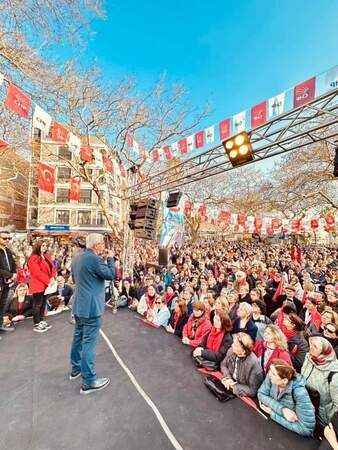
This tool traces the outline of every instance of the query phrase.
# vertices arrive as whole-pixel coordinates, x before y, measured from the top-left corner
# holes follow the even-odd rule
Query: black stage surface
[[[87,396],[79,395],[80,380],[68,381],[66,375],[68,368],[68,355],[73,326],[67,321],[68,315],[50,317],[53,328],[44,334],[33,333],[31,320],[18,325],[16,332],[4,335],[0,343],[0,449],[21,450],[99,450],[118,449],[127,450],[170,449],[174,448],[151,409],[132,383],[113,355],[107,344],[101,337],[98,347],[96,368],[99,376],[111,376],[111,384],[107,389]],[[183,346],[175,337],[160,330],[148,328],[129,311],[118,311],[117,315],[105,314],[103,330],[140,385],[156,405],[174,436],[185,450],[213,449],[292,450],[309,450],[319,448],[315,441],[302,438],[281,428],[271,420],[267,421],[237,399],[224,404],[218,402],[203,385],[201,375],[194,369],[190,356],[190,349]]]

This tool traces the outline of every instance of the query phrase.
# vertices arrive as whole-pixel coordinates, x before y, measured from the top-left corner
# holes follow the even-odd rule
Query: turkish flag
[[[327,224],[332,226],[333,224],[334,226],[335,220],[334,216],[330,213],[329,213],[325,216],[325,220]]]
[[[82,161],[85,162],[91,163],[93,160],[93,150],[91,147],[87,146],[80,148],[80,156]]]
[[[292,231],[297,232],[299,232],[301,227],[301,220],[299,219],[293,219],[291,223]]]
[[[261,230],[262,226],[262,219],[259,217],[255,217],[254,222],[254,224],[255,230],[259,232]]]
[[[184,206],[184,213],[185,215],[189,215],[191,213],[192,207],[192,203],[188,200],[186,200]]]
[[[178,148],[181,154],[186,154],[188,150],[187,139],[185,139],[187,138],[183,139],[179,141],[178,142]]]
[[[7,96],[5,102],[5,106],[9,109],[23,118],[27,118],[29,114],[31,106],[31,98],[27,94],[22,91],[16,86],[14,84],[10,84],[7,91]]]
[[[158,149],[154,149],[152,152],[152,159],[154,162],[159,161],[160,158],[159,151]]]
[[[9,145],[8,143],[0,139],[0,151],[3,150],[5,150]]]
[[[109,157],[103,156],[103,159],[104,169],[106,172],[113,173],[113,166],[112,162]]]
[[[197,132],[195,135],[195,146],[196,148],[200,148],[204,146],[205,137],[205,133],[203,129],[202,131]]]
[[[294,87],[294,106],[295,108],[303,105],[307,103],[315,98],[315,77],[314,77]]]
[[[251,128],[255,128],[265,123],[267,119],[267,102],[265,101],[255,106],[251,109]]]
[[[72,177],[70,181],[69,200],[79,201],[80,197],[80,178],[76,177]]]
[[[271,225],[274,230],[278,229],[279,227],[280,229],[281,223],[280,219],[274,218],[273,218],[271,222]]]
[[[66,144],[69,140],[70,133],[69,132],[65,127],[60,124],[56,122],[54,122],[51,128],[51,139],[56,142]]]
[[[167,159],[172,160],[173,158],[173,154],[171,150],[170,146],[167,146],[163,148],[163,151]]]
[[[219,129],[220,137],[221,141],[222,141],[229,138],[230,137],[231,129],[231,123],[230,119],[225,119],[219,123]]]
[[[49,192],[50,193],[54,193],[55,185],[55,168],[47,165],[43,163],[39,162],[37,167],[38,181],[38,186],[41,191]]]
[[[206,211],[207,213],[206,206],[203,202],[199,207],[198,210],[200,216],[202,217],[206,217]]]
[[[313,230],[318,229],[319,225],[319,223],[317,219],[311,219],[310,226],[311,224],[311,227]]]
[[[244,226],[246,222],[247,217],[246,213],[238,213],[237,217],[237,221],[238,225]]]

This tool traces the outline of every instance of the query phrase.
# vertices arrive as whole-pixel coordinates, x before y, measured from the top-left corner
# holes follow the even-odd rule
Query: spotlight
[[[223,141],[223,145],[231,163],[235,167],[243,164],[253,160],[253,155],[252,146],[250,140],[250,135],[246,132],[241,132],[241,133],[225,141]]]

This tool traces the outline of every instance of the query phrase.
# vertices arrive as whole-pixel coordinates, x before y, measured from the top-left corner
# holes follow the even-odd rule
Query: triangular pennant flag
[[[278,95],[273,97],[268,100],[268,105],[269,117],[270,119],[279,115],[283,113],[284,111],[285,97],[285,93],[282,93]]]
[[[233,116],[233,133],[236,134],[240,133],[245,130],[246,126],[246,111],[243,111]]]
[[[206,143],[208,144],[212,144],[214,141],[214,126],[211,126],[205,129]]]
[[[49,134],[51,124],[52,120],[51,116],[38,105],[35,105],[35,107],[33,115],[33,128],[35,128],[39,129],[45,133],[45,134]]]
[[[200,131],[195,134],[195,147],[198,148],[202,148],[204,145],[205,138],[205,134],[204,130]]]
[[[187,148],[188,152],[192,151],[194,148],[194,135],[191,135],[187,137]]]

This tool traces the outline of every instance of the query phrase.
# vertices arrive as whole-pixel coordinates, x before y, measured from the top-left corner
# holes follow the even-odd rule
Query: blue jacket
[[[108,257],[107,264],[90,249],[87,249],[72,262],[72,275],[75,285],[73,308],[73,314],[79,317],[89,318],[102,316],[104,311],[105,301],[105,280],[113,280],[115,275],[114,260]]]
[[[311,401],[307,390],[305,386],[305,381],[303,377],[299,375],[287,385],[284,391],[279,392],[277,386],[271,382],[269,375],[268,374],[258,391],[258,396],[259,402],[271,408],[271,418],[284,427],[303,436],[311,436],[314,430],[315,424],[315,411]],[[299,420],[295,422],[290,422],[286,420],[282,412],[283,408],[287,408],[295,412]]]

